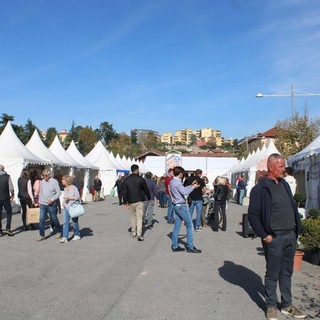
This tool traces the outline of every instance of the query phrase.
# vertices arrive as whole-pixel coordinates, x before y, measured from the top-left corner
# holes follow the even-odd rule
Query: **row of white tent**
[[[6,171],[11,176],[14,186],[16,195],[18,194],[17,185],[17,181],[23,169],[27,167],[30,171],[33,169],[39,172],[44,168],[50,168],[55,175],[62,175],[66,174],[73,175],[84,181],[82,200],[86,200],[95,176],[98,175],[102,182],[104,191],[104,195],[108,195],[111,189],[114,185],[118,174],[129,173],[132,164],[138,164],[142,173],[144,173],[148,171],[144,164],[125,157],[120,157],[118,153],[115,158],[112,152],[107,151],[100,140],[85,158],[79,151],[73,140],[67,150],[64,149],[60,142],[57,135],[49,148],[45,146],[36,129],[26,145],[21,142],[15,133],[10,122],[8,122],[4,130],[0,136],[0,163],[4,165]]]
[[[248,155],[245,160],[244,157],[236,163],[235,166],[230,169],[231,179],[232,184],[235,188],[236,181],[239,176],[243,175],[247,184],[247,196],[249,196],[250,192],[253,187],[257,182],[261,174],[267,172],[267,160],[269,156],[274,153],[280,153],[275,146],[273,141],[269,138],[267,145],[263,145],[261,149],[259,148]]]
[[[306,202],[305,206],[306,210],[313,208],[320,209],[320,136],[298,153],[292,156],[287,159],[287,165],[292,167],[294,171],[294,176],[297,181],[297,191],[304,193],[306,197]],[[249,154],[246,159],[243,158],[236,163],[230,170],[232,184],[235,186],[236,180],[240,175],[244,175],[245,179],[247,182],[247,196],[249,196],[251,190],[258,180],[261,175],[267,173],[267,160],[269,156],[274,153],[280,153],[275,146],[271,138],[266,145]]]
[[[319,136],[305,148],[296,154],[288,158],[288,163],[294,170],[298,185],[298,190],[302,192],[306,195],[306,209],[313,208],[320,209],[320,136]]]

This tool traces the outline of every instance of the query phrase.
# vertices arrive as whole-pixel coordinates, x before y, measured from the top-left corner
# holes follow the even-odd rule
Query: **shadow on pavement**
[[[257,274],[251,270],[241,265],[238,265],[231,261],[224,261],[224,265],[218,269],[221,277],[226,281],[230,283],[240,287],[247,292],[250,297],[257,305],[260,309],[265,310],[265,303],[262,297],[264,297],[264,288],[261,277]]]

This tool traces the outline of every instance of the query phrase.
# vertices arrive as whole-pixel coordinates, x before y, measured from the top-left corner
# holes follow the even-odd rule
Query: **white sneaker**
[[[73,235],[75,236],[71,239],[74,241],[80,240],[81,238],[81,237],[77,235]]]
[[[59,239],[59,242],[62,243],[67,243],[68,241],[68,239],[64,237],[63,237]]]

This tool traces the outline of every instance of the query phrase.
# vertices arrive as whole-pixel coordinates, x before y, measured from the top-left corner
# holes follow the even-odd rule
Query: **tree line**
[[[71,127],[62,145],[66,150],[71,143],[72,139],[83,156],[87,155],[93,148],[98,141],[101,141],[107,148],[110,151],[121,156],[131,157],[135,157],[150,150],[163,152],[168,151],[169,146],[159,143],[157,136],[152,132],[148,133],[145,137],[142,143],[138,144],[136,140],[124,133],[117,133],[112,124],[106,121],[101,122],[98,128],[94,129],[90,126],[84,126],[77,125],[72,121]],[[276,137],[275,144],[280,153],[286,157],[296,154],[312,142],[320,133],[320,118],[310,118],[306,109],[302,115],[296,112],[293,116],[283,120],[278,120],[275,125]],[[37,130],[44,144],[49,147],[58,133],[55,127],[50,127],[46,130],[46,134],[44,137],[32,120],[28,119],[25,125],[17,125],[12,123],[13,130],[24,145],[29,141],[34,131]],[[232,148],[233,154],[239,158],[246,157],[248,153],[262,147],[261,142],[257,142],[248,149],[244,144],[238,146],[238,141],[236,140],[233,146],[227,145],[223,146],[226,150]],[[0,119],[0,135],[8,121],[14,122],[14,116],[3,113]]]

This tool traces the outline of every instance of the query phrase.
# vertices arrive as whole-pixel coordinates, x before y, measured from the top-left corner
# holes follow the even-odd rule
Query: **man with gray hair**
[[[278,305],[277,288],[278,283],[281,295],[281,314],[290,315],[298,319],[302,319],[307,316],[292,305],[291,280],[293,272],[293,264],[296,248],[297,238],[301,231],[301,225],[300,218],[290,187],[284,178],[285,172],[285,158],[279,154],[271,154],[267,161],[268,173],[256,186],[252,188],[250,195],[250,202],[248,210],[248,217],[251,225],[256,234],[260,237],[264,249],[266,264],[265,285],[266,315],[267,320],[277,320]]]
[[[60,223],[57,217],[57,202],[61,193],[58,181],[52,177],[52,172],[48,169],[43,170],[43,179],[40,184],[40,193],[39,197],[40,207],[40,215],[39,232],[40,236],[37,239],[37,241],[41,241],[45,239],[45,218],[48,212],[50,216],[50,220],[53,224],[53,233],[56,234],[56,238],[60,238],[61,235],[60,230]]]
[[[0,236],[4,236],[2,235],[6,234],[9,236],[14,236],[14,235],[11,230],[12,210],[11,204],[11,200],[13,200],[14,196],[14,190],[11,178],[4,170],[4,166],[0,163]],[[7,216],[6,226],[6,230],[2,230],[2,211],[3,207],[5,208]]]

